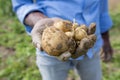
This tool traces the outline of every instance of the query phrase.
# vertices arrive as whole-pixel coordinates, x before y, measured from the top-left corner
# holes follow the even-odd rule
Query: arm
[[[31,13],[27,15],[24,22],[25,24],[30,26],[33,27],[34,27],[34,26],[37,22],[38,21],[42,19],[47,18],[46,16],[39,12],[31,12]]]
[[[16,13],[18,18],[25,27],[27,32],[31,35],[33,43],[36,47],[40,49],[41,41],[41,34],[44,29],[45,29],[46,25],[49,25],[53,23],[53,21],[57,20],[54,18],[55,19],[50,18],[46,18],[48,17],[44,15],[43,12],[43,6],[36,4],[38,3],[33,2],[33,0],[12,0],[13,9],[15,13]]]
[[[100,25],[101,33],[103,41],[104,45],[103,43],[103,48],[102,57],[103,61],[105,61],[106,62],[111,60],[113,55],[113,52],[109,38],[109,30],[112,26],[112,22],[109,15],[108,10],[108,0],[103,0],[101,1],[100,10]]]
[[[37,22],[38,21],[41,19],[46,18],[46,16],[45,16],[40,12],[42,12],[42,8],[43,7],[39,6],[32,1],[34,0],[12,0],[13,11],[15,12],[18,18],[21,22],[21,23],[25,25],[26,31],[31,34],[31,30],[32,31],[34,26]],[[30,36],[33,38],[37,36],[34,36],[34,35],[39,33],[33,33],[35,34]],[[38,37],[36,38],[35,39],[35,40],[39,40],[39,37]],[[36,47],[40,47],[40,45],[37,46],[37,44],[35,44]],[[39,44],[39,41],[38,42]]]
[[[31,33],[32,28],[36,21],[39,21],[37,20],[41,19],[45,17],[42,13],[43,11],[42,6],[38,5],[38,4],[33,2],[33,0],[12,0],[13,11],[15,12],[18,18],[22,24],[24,24],[25,27],[27,32],[30,33]]]
[[[101,55],[104,62],[107,62],[111,60],[113,56],[113,49],[112,49],[109,37],[109,32],[108,31],[103,33],[102,32],[103,43],[104,41],[103,47],[103,51]]]

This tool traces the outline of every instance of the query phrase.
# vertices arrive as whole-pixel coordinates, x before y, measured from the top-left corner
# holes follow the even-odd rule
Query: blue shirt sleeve
[[[100,0],[100,29],[101,33],[103,33],[107,31],[111,28],[113,24],[109,14],[108,7],[108,0]]]
[[[38,4],[33,2],[33,0],[12,0],[13,10],[17,15],[17,16],[20,21],[20,22],[24,24],[26,28],[26,30],[29,34],[31,32],[32,28],[29,26],[25,25],[24,23],[24,20],[27,15],[31,12],[35,11],[39,11],[42,12],[42,6],[38,6]]]

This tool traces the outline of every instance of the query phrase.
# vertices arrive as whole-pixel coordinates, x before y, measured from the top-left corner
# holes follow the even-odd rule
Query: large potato
[[[68,50],[68,39],[69,41],[68,37],[64,34],[64,32],[54,27],[48,27],[43,31],[42,38],[42,46],[43,50],[49,54],[50,55],[54,56],[58,56],[62,54],[64,52]]]

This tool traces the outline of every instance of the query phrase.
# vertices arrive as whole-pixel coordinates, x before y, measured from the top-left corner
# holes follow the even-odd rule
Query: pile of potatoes
[[[89,27],[88,27],[85,25],[78,25],[77,23],[73,23],[69,21],[65,20],[61,21],[59,21],[55,22],[53,26],[49,27],[48,27],[43,31],[41,45],[42,45],[42,49],[48,54],[52,56],[60,56],[62,55],[61,59],[62,58],[64,58],[63,56],[67,56],[67,58],[73,57],[71,58],[76,58],[82,55],[86,54],[86,53],[89,49],[93,47],[96,41],[96,35],[94,34],[96,29],[96,25],[95,23],[91,23]],[[63,55],[66,51],[67,53]]]

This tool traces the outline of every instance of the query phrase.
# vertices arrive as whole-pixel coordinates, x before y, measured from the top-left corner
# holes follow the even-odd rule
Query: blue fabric
[[[80,76],[81,79],[78,80],[102,80],[101,77],[102,79],[101,69],[100,62],[100,58],[99,54],[96,53],[93,57],[92,59],[89,59],[86,55],[83,60],[69,60],[65,62],[63,62],[55,58],[53,58],[46,56],[37,55],[36,58],[37,56],[36,62],[40,72],[42,76],[42,79],[40,80],[69,80],[65,78],[69,75],[68,74],[69,70],[72,69],[76,69],[76,70]]]
[[[24,24],[24,20],[27,14],[28,15],[30,12],[35,11],[39,11],[43,13],[45,15],[51,18],[52,17],[59,17],[63,19],[73,21],[73,19],[75,19],[77,23],[82,24],[86,24],[88,26],[91,24],[89,23],[95,22],[97,24],[97,28],[95,33],[97,36],[97,41],[94,47],[89,50],[87,54],[89,58],[92,58],[93,54],[99,51],[103,43],[102,41],[101,34],[102,33],[107,31],[111,28],[112,24],[112,21],[109,15],[108,10],[108,0],[35,0],[37,1],[29,0],[12,0],[13,8],[13,9],[16,13],[20,21],[25,25],[26,29],[27,32],[30,33],[32,29],[33,28],[29,28],[31,27]],[[38,52],[42,55],[49,56],[44,52]],[[84,56],[80,57],[77,59],[83,59]]]

